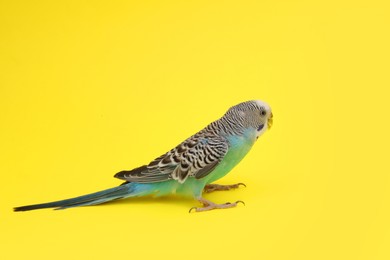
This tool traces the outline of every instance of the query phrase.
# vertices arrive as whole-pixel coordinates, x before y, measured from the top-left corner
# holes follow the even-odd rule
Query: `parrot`
[[[234,168],[245,156],[250,150],[256,141],[266,130],[271,128],[273,121],[273,115],[270,107],[266,102],[258,100],[250,100],[238,104],[229,108],[224,115],[184,141],[166,153],[156,158],[148,164],[129,170],[123,170],[113,176],[125,182],[118,186],[101,191],[73,198],[38,204],[16,207],[13,211],[25,211],[48,208],[63,209],[100,204],[119,199],[147,196],[156,197],[174,195],[192,198],[200,203],[202,207],[192,207],[189,212],[199,212],[217,209],[224,209],[236,207],[239,203],[246,204],[242,201],[230,202],[218,204],[208,200],[202,196],[204,192],[209,192],[234,189],[246,185],[242,183],[227,185],[214,184],[214,182],[222,178]]]

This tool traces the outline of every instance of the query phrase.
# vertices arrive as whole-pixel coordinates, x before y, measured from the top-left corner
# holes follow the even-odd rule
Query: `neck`
[[[245,128],[243,127],[241,122],[236,119],[234,120],[231,118],[227,117],[223,117],[208,125],[205,130],[209,132],[212,132],[218,135],[225,136],[230,136],[235,135],[239,136],[245,134]]]

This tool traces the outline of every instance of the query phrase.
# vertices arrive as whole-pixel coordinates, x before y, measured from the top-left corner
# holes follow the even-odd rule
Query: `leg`
[[[224,209],[229,208],[236,207],[238,203],[242,203],[244,205],[246,204],[242,201],[237,201],[233,203],[228,202],[223,204],[216,204],[210,201],[203,198],[199,198],[198,201],[203,204],[203,207],[192,207],[189,212],[190,213],[193,211],[191,210],[195,210],[195,212],[199,212],[211,210],[216,209]]]
[[[236,183],[238,184],[228,185],[211,184],[207,184],[204,188],[204,192],[209,193],[215,191],[229,190],[238,188],[241,185],[245,187],[247,186],[243,183]]]

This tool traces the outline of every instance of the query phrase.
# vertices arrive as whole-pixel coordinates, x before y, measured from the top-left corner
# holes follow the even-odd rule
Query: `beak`
[[[268,117],[268,122],[267,123],[268,129],[272,129],[271,128],[273,124],[273,116],[272,112],[269,118]]]

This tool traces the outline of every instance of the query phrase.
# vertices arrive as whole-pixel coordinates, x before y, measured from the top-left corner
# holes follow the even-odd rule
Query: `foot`
[[[229,208],[236,207],[238,203],[242,203],[244,205],[246,204],[242,201],[237,201],[233,203],[228,202],[224,204],[216,204],[203,198],[201,198],[197,200],[204,205],[202,206],[204,207],[192,207],[189,211],[190,214],[194,209],[196,213],[197,212],[207,211],[215,209],[224,209]]]
[[[245,187],[247,186],[243,183],[236,183],[238,184],[228,185],[211,184],[207,184],[204,188],[204,192],[209,193],[215,191],[222,191],[234,189],[238,188],[241,185]]]

